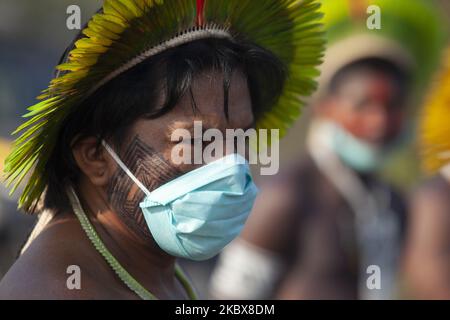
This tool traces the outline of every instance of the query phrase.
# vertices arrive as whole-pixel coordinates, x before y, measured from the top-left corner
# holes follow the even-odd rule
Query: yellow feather
[[[423,111],[420,142],[423,167],[427,173],[434,174],[444,166],[450,162],[450,48],[449,48],[443,64],[443,69],[432,91],[427,100],[427,102]]]

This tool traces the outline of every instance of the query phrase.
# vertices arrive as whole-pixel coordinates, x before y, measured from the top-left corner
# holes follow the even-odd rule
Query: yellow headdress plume
[[[431,174],[435,173],[450,162],[450,47],[444,60],[442,73],[439,76],[429,96],[425,107],[423,111],[420,136],[420,144],[423,167],[426,173]]]

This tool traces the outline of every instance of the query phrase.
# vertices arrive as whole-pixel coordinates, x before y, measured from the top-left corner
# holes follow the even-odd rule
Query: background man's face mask
[[[253,206],[258,190],[252,179],[248,163],[243,157],[237,154],[229,155],[185,174],[165,184],[151,192],[135,177],[110,147],[104,143],[106,149],[124,171],[146,195],[145,199],[140,205],[146,221],[154,239],[160,247],[170,255],[199,261],[208,259],[216,255],[229,243],[239,235]]]
[[[373,145],[356,137],[337,124],[331,121],[322,120],[319,129],[328,137],[327,140],[329,145],[333,151],[337,154],[344,164],[356,171],[364,173],[372,172],[379,169],[383,165],[387,155],[389,153],[389,149]]]

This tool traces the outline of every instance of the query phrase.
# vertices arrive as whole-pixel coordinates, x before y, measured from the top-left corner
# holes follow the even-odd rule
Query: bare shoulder
[[[101,258],[91,246],[88,239],[84,234],[75,216],[68,214],[55,217],[30,246],[20,257],[5,276],[0,283],[0,299],[83,299],[110,298],[108,291],[101,284],[106,281],[101,275],[106,273]]]

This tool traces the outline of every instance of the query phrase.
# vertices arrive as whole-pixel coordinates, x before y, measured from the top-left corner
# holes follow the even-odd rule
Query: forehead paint
[[[381,102],[387,102],[391,100],[393,92],[392,91],[392,82],[389,80],[378,77],[377,78],[373,83],[371,86],[371,90],[370,91],[372,96],[376,101]]]
[[[157,188],[161,185],[181,175],[181,172],[178,170],[167,161],[162,156],[136,136],[128,146],[125,153],[121,158],[130,171],[151,191]],[[122,169],[118,168],[116,172],[110,181],[107,191],[108,199],[116,212],[130,229],[139,235],[147,238],[151,235],[146,225],[145,220],[138,204],[143,201],[145,195],[134,183]]]

